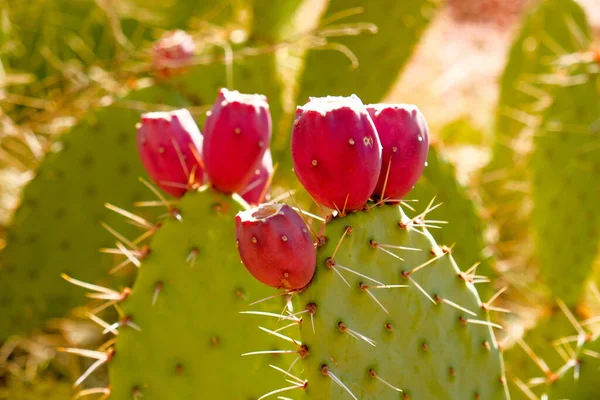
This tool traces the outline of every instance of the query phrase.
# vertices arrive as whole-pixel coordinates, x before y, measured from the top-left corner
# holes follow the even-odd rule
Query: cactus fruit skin
[[[235,230],[234,215],[243,208],[229,197],[208,189],[188,192],[177,204],[178,218],[167,218],[153,237],[150,245],[151,251],[143,261],[131,293],[121,304],[123,311],[141,330],[128,326],[120,326],[113,358],[108,363],[112,400],[130,400],[133,393],[138,393],[146,400],[170,400],[207,398],[240,400],[257,399],[268,389],[262,382],[275,382],[278,375],[272,375],[268,364],[278,365],[277,356],[240,356],[252,349],[269,350],[278,349],[278,338],[266,336],[256,327],[261,320],[257,316],[239,314],[250,309],[280,313],[284,303],[273,305],[263,303],[250,307],[249,303],[272,295],[272,289],[256,281],[241,264],[235,246]],[[273,326],[260,324],[268,329]]]
[[[65,316],[73,307],[81,305],[81,291],[60,278],[61,272],[92,283],[118,286],[131,280],[128,271],[110,276],[106,272],[118,262],[114,256],[99,254],[99,248],[115,247],[115,238],[99,226],[100,222],[104,222],[121,234],[132,237],[142,233],[103,205],[109,203],[122,208],[130,208],[135,201],[147,200],[152,195],[137,179],[147,176],[137,156],[134,126],[139,122],[141,111],[120,107],[118,98],[116,104],[92,111],[77,125],[59,139],[53,152],[46,155],[32,181],[25,187],[20,205],[15,213],[7,234],[7,245],[0,254],[0,341],[13,334],[24,334],[43,326],[48,319]],[[187,104],[177,93],[155,86],[132,92],[124,99],[152,104],[170,104],[178,108]],[[151,221],[162,210],[145,208],[139,214]]]
[[[203,138],[193,118],[186,108],[168,112],[152,112],[143,114],[137,132],[138,153],[146,170],[154,182],[166,192],[176,197],[181,197],[186,191],[188,186],[199,186],[203,183],[204,173],[201,161],[202,144]],[[193,175],[194,181],[190,182]]]
[[[251,274],[261,282],[269,286],[291,290],[303,289],[311,280],[315,271],[316,251],[309,229],[300,215],[288,205],[282,204],[264,204],[257,207],[238,213],[236,217],[236,226],[237,246],[243,263]]]
[[[311,98],[304,106],[298,107],[292,130],[291,149],[294,170],[301,184],[316,201],[328,208],[349,211],[357,210],[363,207],[373,192],[381,169],[381,160],[382,148],[376,129],[367,111],[359,98],[355,95],[348,97],[329,96],[321,98]]]
[[[304,291],[295,295],[298,310],[306,310],[312,315],[302,318],[299,337],[290,336],[306,347],[298,348],[300,369],[305,370],[306,383],[289,394],[298,399],[326,399],[396,400],[405,396],[411,399],[508,399],[501,356],[491,327],[487,326],[488,314],[468,278],[461,274],[450,253],[441,249],[427,231],[414,225],[399,206],[384,205],[331,220],[325,227],[326,244],[318,249],[316,273],[312,281]],[[415,249],[398,250],[387,246],[394,245]],[[334,381],[334,377],[346,386],[347,391]],[[425,291],[427,296],[416,287],[415,282]],[[396,258],[383,250],[394,251]],[[409,287],[387,286],[399,284]],[[472,323],[476,319],[483,324]]]
[[[186,69],[193,59],[196,47],[193,38],[184,31],[180,30],[176,30],[167,33],[153,44],[152,49],[152,63],[154,71],[161,77],[165,78],[174,75],[184,73]]]
[[[223,193],[233,193],[243,189],[251,178],[269,146],[272,134],[272,123],[266,96],[256,94],[251,95],[225,89],[221,89],[205,123],[204,132],[203,152],[205,168],[212,185]]]
[[[204,173],[200,158],[202,150],[202,136],[193,118],[186,108],[168,112],[153,112],[142,114],[137,133],[138,153],[147,172],[154,182],[166,192],[176,197],[181,197],[187,190],[187,186],[199,186],[203,184]],[[194,181],[190,182],[192,176]]]
[[[251,205],[255,205],[259,204],[268,197],[267,195],[270,185],[270,181],[274,171],[272,156],[270,150],[267,150],[264,155],[260,166],[255,171],[255,173],[245,188],[240,191],[239,193],[246,202]]]
[[[429,146],[429,131],[427,123],[423,115],[417,106],[405,104],[390,105],[386,104],[374,104],[366,106],[377,130],[382,146],[382,166],[378,182],[374,192],[375,197],[400,200],[413,188],[421,175],[426,163]]]

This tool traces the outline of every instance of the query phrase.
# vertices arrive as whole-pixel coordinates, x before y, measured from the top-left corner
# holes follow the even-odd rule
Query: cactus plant
[[[114,247],[114,238],[107,232],[99,228],[101,221],[125,236],[140,234],[139,229],[123,222],[121,218],[104,207],[105,202],[128,209],[135,201],[143,200],[145,193],[138,181],[139,176],[146,176],[139,161],[135,156],[136,142],[132,129],[139,120],[140,110],[119,107],[117,99],[116,104],[91,111],[87,118],[62,137],[55,147],[57,151],[49,154],[39,168],[35,177],[24,190],[21,204],[15,214],[7,236],[7,247],[0,252],[0,312],[4,317],[0,319],[0,340],[12,334],[21,334],[40,327],[50,318],[62,317],[74,306],[81,304],[79,293],[60,279],[60,273],[73,274],[90,282],[123,282],[123,275],[108,279],[107,271],[114,262],[113,257],[98,254],[99,248]],[[159,104],[185,104],[177,94],[155,86],[132,93],[124,99]],[[152,213],[146,211],[145,216],[150,217]]]
[[[479,299],[470,275],[459,270],[448,248],[440,248],[424,227],[420,217],[426,217],[426,212],[413,219],[409,218],[400,206],[370,204],[370,209],[335,218],[327,223],[318,253],[316,273],[308,287],[294,297],[302,316],[299,336],[291,331],[287,333],[297,347],[289,362],[296,356],[305,376],[295,378],[291,388],[303,399],[395,399],[403,395],[407,398],[461,398],[508,399],[501,357],[488,316],[487,306]]]
[[[173,217],[165,221],[153,238],[148,255],[142,261],[139,274],[131,293],[121,304],[123,312],[114,353],[108,364],[112,399],[119,400],[143,395],[145,399],[175,399],[204,397],[234,399],[258,398],[264,388],[262,382],[276,379],[268,371],[268,363],[277,363],[277,355],[266,358],[241,357],[249,349],[276,350],[278,342],[274,339],[265,338],[257,327],[258,317],[239,314],[250,309],[247,303],[269,296],[270,292],[267,287],[255,281],[239,262],[235,247],[235,229],[234,216],[244,205],[205,187],[197,192],[188,192],[172,211]],[[253,310],[279,312],[282,305],[273,306],[264,303]]]

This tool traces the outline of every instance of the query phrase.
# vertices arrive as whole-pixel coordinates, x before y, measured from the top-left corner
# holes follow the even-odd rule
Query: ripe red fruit
[[[286,204],[263,204],[249,210],[238,213],[236,217],[236,233],[238,250],[244,265],[251,274],[261,282],[272,287],[293,290],[301,289],[308,285],[313,277],[316,266],[316,249],[313,243],[308,227],[298,213]]]
[[[203,150],[205,166],[209,179],[215,188],[224,193],[232,193],[241,191],[250,180],[269,146],[272,134],[272,122],[266,97],[258,94],[241,94],[237,91],[230,91],[226,89],[221,89],[217,99],[208,115],[204,129],[204,137]]]
[[[167,77],[182,73],[190,64],[194,57],[195,47],[195,43],[192,37],[182,30],[176,30],[167,33],[153,44],[152,51],[152,63],[154,71],[161,77]]]
[[[416,183],[424,170],[429,148],[429,136],[427,122],[417,106],[405,104],[373,104],[366,107],[376,127],[383,147],[381,172],[373,195],[379,198],[383,197],[395,200],[400,200],[409,192]]]
[[[240,193],[245,201],[251,205],[255,205],[259,204],[266,199],[270,184],[270,178],[274,171],[272,158],[270,150],[267,150],[264,155],[260,166],[256,169],[254,174],[250,181],[245,188],[240,191]]]
[[[187,191],[189,186],[199,185],[203,184],[204,174],[200,159],[203,139],[199,129],[189,111],[185,109],[180,109],[175,111],[165,112],[152,112],[143,114],[137,128],[137,134],[138,152],[142,162],[151,179],[164,191],[176,197],[180,197]]]
[[[380,173],[382,148],[374,124],[360,99],[354,95],[350,97],[337,97],[311,98],[307,104],[298,108],[292,131],[291,147],[294,170],[300,182],[317,202],[329,208],[348,211],[360,209],[371,196]]]

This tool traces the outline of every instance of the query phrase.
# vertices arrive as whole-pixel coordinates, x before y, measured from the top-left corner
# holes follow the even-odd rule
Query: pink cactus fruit
[[[362,208],[373,192],[380,173],[382,149],[376,129],[361,100],[356,95],[348,97],[331,96],[320,98],[311,98],[307,104],[298,108],[292,131],[291,147],[294,170],[299,180],[315,201],[329,208],[344,211],[352,211]]]
[[[182,109],[166,112],[153,112],[142,114],[141,121],[137,126],[137,138],[138,150],[142,163],[152,180],[164,191],[176,197],[181,197],[189,188],[201,185],[204,180],[204,170],[202,165],[201,156],[203,138],[197,125],[188,110]]]
[[[308,285],[313,277],[316,265],[316,250],[309,229],[300,215],[289,206],[285,204],[263,204],[256,207],[236,214],[236,226],[237,246],[243,264],[252,275],[261,282],[269,286],[291,290],[301,289]]]
[[[246,202],[252,205],[256,205],[261,203],[265,200],[268,200],[268,193],[271,177],[274,170],[272,158],[270,150],[267,150],[264,155],[260,166],[256,169],[254,174],[250,181],[245,188],[240,191],[240,194]]]
[[[158,40],[154,42],[152,49],[152,63],[154,71],[160,76],[164,78],[184,72],[191,63],[194,57],[195,47],[195,43],[192,37],[182,30],[169,31]]]
[[[405,104],[375,104],[366,106],[376,127],[383,147],[381,172],[373,196],[379,198],[383,197],[394,200],[400,200],[413,188],[424,170],[429,148],[429,136],[427,123],[423,115],[417,106]]]
[[[216,101],[208,115],[204,129],[204,137],[203,150],[205,167],[210,181],[215,188],[224,193],[232,193],[241,191],[252,178],[270,144],[272,133],[272,122],[268,104],[265,96],[256,94],[241,94],[240,92],[221,89]]]

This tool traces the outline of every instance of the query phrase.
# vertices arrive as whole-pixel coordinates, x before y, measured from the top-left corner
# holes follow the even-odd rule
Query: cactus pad
[[[597,181],[600,171],[600,139],[597,123],[600,112],[600,71],[595,65],[581,65],[576,67],[563,79],[567,80],[584,78],[584,83],[553,88],[553,103],[544,114],[543,123],[534,140],[535,148],[531,163],[533,174],[533,208],[532,212],[538,256],[542,274],[553,295],[562,299],[569,306],[575,306],[583,293],[580,288],[592,271],[600,239],[600,186]],[[587,74],[588,68],[592,72],[596,68],[598,72]]]
[[[525,242],[530,231],[529,219],[530,207],[524,200],[523,192],[529,190],[529,159],[533,134],[539,122],[539,114],[546,105],[548,95],[540,85],[552,70],[552,63],[547,61],[558,55],[567,54],[581,49],[581,40],[585,40],[589,34],[584,11],[575,0],[543,0],[537,2],[525,18],[520,32],[512,45],[509,55],[509,59],[500,82],[499,104],[496,112],[495,141],[492,152],[492,159],[483,172],[483,199],[494,220],[499,226],[500,242],[503,255],[508,256],[520,249],[514,243]]]
[[[238,313],[249,309],[249,302],[269,296],[272,290],[256,281],[240,262],[235,246],[235,214],[242,209],[240,204],[209,189],[198,192],[188,192],[177,207],[180,218],[167,219],[152,239],[149,255],[144,259],[132,293],[122,304],[124,315],[142,330],[137,330],[132,326],[122,326],[119,330],[114,356],[108,365],[111,385],[111,399],[128,400],[137,394],[147,400],[195,399],[206,398],[239,400],[256,399],[267,389],[261,382],[276,381],[267,365],[276,362],[275,356],[240,356],[251,349],[272,350],[278,344],[277,339],[265,337],[257,327],[260,317]],[[283,307],[283,303],[272,311],[279,313]],[[252,310],[262,309],[260,304]]]
[[[61,150],[48,154],[40,166],[35,177],[24,190],[21,204],[16,212],[7,236],[7,246],[0,255],[0,340],[12,334],[24,333],[41,326],[49,318],[64,316],[72,307],[81,304],[80,292],[59,277],[63,272],[90,282],[115,282],[116,277],[109,281],[106,273],[115,260],[111,256],[98,254],[101,247],[114,247],[115,239],[98,224],[103,221],[122,234],[132,236],[141,234],[139,229],[122,222],[122,218],[103,207],[106,202],[125,208],[140,200],[148,193],[137,178],[146,175],[136,154],[135,125],[139,120],[141,111],[119,107],[115,105],[97,109],[60,139]],[[126,99],[162,104],[182,104],[178,96],[154,86],[132,94]]]
[[[306,382],[297,384],[298,399],[396,399],[404,397],[410,399],[508,399],[503,370],[503,362],[485,310],[469,277],[461,273],[451,255],[437,245],[431,235],[404,214],[401,207],[385,205],[329,221],[324,232],[328,242],[318,251],[316,274],[307,289],[295,297],[301,309],[305,309],[312,315],[303,314],[299,340],[304,347],[299,347],[300,363],[305,373]],[[402,288],[389,285],[408,285]]]

